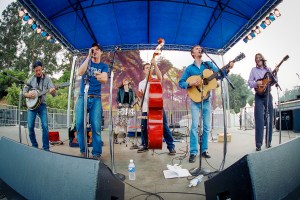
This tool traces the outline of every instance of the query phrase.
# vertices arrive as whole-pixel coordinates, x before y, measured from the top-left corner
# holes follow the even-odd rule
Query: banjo
[[[37,109],[40,105],[42,100],[42,95],[46,94],[49,90],[49,89],[43,92],[36,88],[33,88],[29,90],[29,92],[33,92],[35,95],[35,97],[33,98],[26,98],[26,105],[29,110],[33,110]],[[70,84],[68,82],[64,82],[66,83],[63,83],[57,86],[55,86],[55,89],[57,89],[69,86]]]

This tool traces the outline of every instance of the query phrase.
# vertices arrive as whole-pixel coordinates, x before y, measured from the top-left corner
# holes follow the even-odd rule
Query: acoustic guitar
[[[216,78],[219,73],[220,72],[215,72],[215,74],[212,70],[206,69],[205,69],[201,75],[197,75],[191,76],[188,78],[186,82],[190,83],[195,81],[198,80],[200,84],[197,86],[193,86],[188,88],[187,91],[190,98],[195,102],[200,102],[203,100],[207,99],[211,90],[217,88],[218,84]],[[235,59],[230,62],[236,62],[241,60],[246,57],[244,53],[240,53]],[[229,63],[228,64],[221,68],[221,70],[226,70],[227,74],[231,68],[232,68]]]
[[[37,109],[40,105],[41,103],[42,95],[46,94],[49,90],[47,90],[43,92],[42,93],[39,89],[35,88],[30,89],[30,92],[34,92],[35,93],[35,97],[33,98],[26,98],[26,105],[29,110],[33,110]],[[55,86],[55,89],[57,89],[69,86],[70,84],[68,82],[64,82],[66,83],[63,83],[59,85]]]
[[[279,69],[279,68],[283,62],[287,60],[289,57],[287,54],[282,60],[275,68],[271,73],[267,71],[262,79],[258,79],[257,81],[262,81],[262,85],[261,85],[257,88],[255,88],[256,93],[261,96],[265,96],[267,91],[268,86],[270,86],[270,87],[274,85],[275,81],[273,78],[277,73]]]

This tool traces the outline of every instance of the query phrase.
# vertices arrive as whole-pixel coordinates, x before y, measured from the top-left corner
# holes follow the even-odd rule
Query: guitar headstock
[[[241,52],[234,60],[234,62],[240,61],[241,60],[245,58],[245,54]]]
[[[289,57],[289,55],[286,55],[283,59],[283,61],[286,61]]]

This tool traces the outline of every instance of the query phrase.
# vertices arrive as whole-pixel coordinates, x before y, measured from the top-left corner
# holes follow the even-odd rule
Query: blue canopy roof
[[[83,53],[89,48],[93,42],[98,42],[103,46],[105,51],[109,51],[118,46],[125,50],[132,50],[137,49],[141,50],[152,49],[157,45],[157,38],[164,38],[166,43],[163,49],[189,51],[192,45],[199,44],[209,52],[216,54],[224,54],[243,37],[276,6],[283,0],[53,0],[49,1],[43,0],[18,0],[25,7],[32,17],[36,19],[44,28],[74,54]]]

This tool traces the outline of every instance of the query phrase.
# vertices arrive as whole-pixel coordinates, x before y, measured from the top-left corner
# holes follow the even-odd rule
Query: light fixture
[[[43,37],[46,37],[47,36],[47,32],[44,31],[44,29],[41,33],[42,38]]]
[[[247,35],[243,40],[246,44],[248,41]]]
[[[274,9],[274,14],[276,17],[280,17],[281,15],[281,14],[277,8]]]
[[[259,26],[255,26],[257,27],[254,29],[256,34],[260,34],[261,33],[260,28]]]
[[[250,33],[247,37],[248,40],[252,40],[253,38]]]
[[[266,21],[262,21],[260,25],[264,30],[267,26],[265,22]]]
[[[47,34],[46,39],[49,40],[51,39],[51,35]]]
[[[251,30],[250,34],[253,39],[256,35],[255,36],[255,31],[253,30]]]
[[[24,22],[25,21],[27,21],[31,18],[30,17],[27,12],[23,17]]]
[[[34,21],[32,18],[29,18],[27,22],[30,26]]]
[[[50,43],[55,43],[55,39],[51,38],[50,41]]]
[[[265,21],[266,25],[270,25],[271,23],[271,21],[269,17],[266,17]]]
[[[23,16],[25,13],[24,7],[23,9],[22,7],[19,11],[18,15],[19,17],[23,17]]]
[[[39,34],[42,32],[42,28],[41,30],[40,26],[37,26],[36,33]]]
[[[272,21],[276,20],[275,19],[275,17],[273,13],[270,13],[269,15],[269,19]]]
[[[37,27],[37,26],[36,22],[33,22],[31,26],[31,29],[35,30]]]

